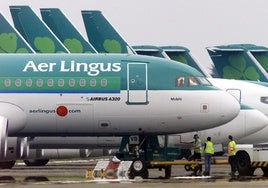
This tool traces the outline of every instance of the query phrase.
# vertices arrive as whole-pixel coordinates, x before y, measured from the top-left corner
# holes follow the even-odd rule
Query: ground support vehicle
[[[176,147],[176,135],[168,135],[154,136],[146,135],[142,136],[138,135],[136,136],[125,136],[122,138],[121,145],[118,152],[114,155],[119,159],[125,161],[133,161],[132,165],[130,169],[129,176],[131,179],[137,176],[147,179],[149,175],[148,169],[154,168],[158,168],[160,170],[165,169],[165,178],[169,178],[171,175],[171,170],[172,162],[178,159],[182,158],[181,148]]]
[[[237,162],[237,166],[239,174],[240,175],[251,176],[253,175],[256,168],[261,168],[264,176],[268,176],[268,144],[259,144],[255,145],[251,144],[243,144],[239,145],[239,143],[236,147],[237,153],[236,151]]]

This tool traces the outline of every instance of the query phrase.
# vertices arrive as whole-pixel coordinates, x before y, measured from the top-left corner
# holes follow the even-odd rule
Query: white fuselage
[[[135,134],[139,133],[152,134],[156,134],[179,133],[206,129],[221,125],[233,119],[238,114],[237,105],[229,94],[226,94],[225,100],[218,100],[215,104],[215,99],[222,98],[223,91],[215,90],[215,91],[148,91],[148,104],[141,104],[135,105],[126,103],[127,92],[122,91],[120,94],[12,94],[0,96],[5,103],[10,103],[15,104],[23,111],[16,117],[8,117],[10,123],[15,124],[26,117],[24,127],[16,126],[16,130],[10,130],[10,136],[51,136],[55,135],[70,136],[95,136]],[[63,106],[67,110],[65,114],[60,114]],[[204,95],[207,92],[206,97],[200,99],[199,95]]]
[[[215,86],[219,88],[223,89],[229,92],[238,98],[241,102],[242,103],[247,105],[260,111],[265,115],[268,116],[268,103],[263,102],[266,100],[264,99],[268,97],[268,89],[267,87],[241,80],[234,80],[222,79],[208,78],[211,83]],[[237,139],[238,144],[239,143],[246,143],[250,144],[267,142],[268,140],[267,136],[268,134],[268,127],[266,126],[265,128],[255,133],[239,139]],[[252,122],[252,126],[256,126],[254,122]],[[263,98],[264,100],[261,99]]]

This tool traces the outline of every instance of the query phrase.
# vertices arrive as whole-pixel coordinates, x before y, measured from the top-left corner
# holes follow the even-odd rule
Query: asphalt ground
[[[90,180],[86,178],[86,173],[87,169],[91,169],[95,167],[96,162],[87,160],[77,161],[57,161],[49,162],[46,166],[38,167],[28,167],[21,163],[16,164],[13,169],[0,169],[0,187],[11,188],[23,187],[32,188],[38,187],[55,188],[53,187],[62,188],[70,188],[75,186],[77,188],[91,187],[106,188],[133,188],[131,187],[148,188],[153,186],[156,188],[173,188],[177,188],[189,186],[191,188],[199,187],[200,188],[204,187],[208,188],[213,187],[243,188],[250,187],[268,187],[268,178],[262,176],[262,172],[261,169],[257,169],[252,177],[246,177],[238,176],[232,177],[229,175],[230,167],[229,165],[211,165],[211,177],[203,176],[196,177],[188,175],[192,172],[186,172],[183,166],[180,165],[172,167],[171,179],[163,179],[164,171],[158,171],[158,169],[149,169],[149,179],[144,180],[139,178],[132,180],[109,180],[105,179],[99,180]]]

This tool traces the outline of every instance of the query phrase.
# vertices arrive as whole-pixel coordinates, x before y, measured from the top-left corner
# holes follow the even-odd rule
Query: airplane
[[[21,138],[20,141],[12,144],[24,146],[23,152],[29,139],[41,136],[118,136],[143,134],[152,135],[178,133],[207,129],[224,124],[235,118],[239,112],[239,104],[236,99],[227,93],[209,84],[200,72],[190,67],[173,61],[158,58],[134,55],[110,54],[103,55],[99,54],[1,54],[0,59],[0,78],[1,106],[0,110],[1,120],[0,139],[1,161],[1,165],[14,165],[13,157],[15,152],[7,141],[8,137]],[[179,78],[193,78],[198,81],[198,85],[181,87],[176,86]],[[25,157],[27,153],[20,154]]]
[[[20,33],[23,37],[30,45],[36,53],[69,53],[69,51],[60,41],[53,33],[46,24],[38,24],[43,21],[41,20],[40,20],[29,6],[10,6],[10,10],[13,21],[16,28]],[[32,28],[33,24],[35,25],[34,29]]]

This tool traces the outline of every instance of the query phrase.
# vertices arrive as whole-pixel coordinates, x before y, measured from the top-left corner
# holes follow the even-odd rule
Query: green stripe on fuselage
[[[121,84],[120,83],[120,77],[0,77],[0,92],[9,93],[14,93],[12,92],[21,93],[32,93],[30,92],[39,93],[80,93],[98,93],[102,92],[106,93],[108,92],[115,93],[119,93]]]

